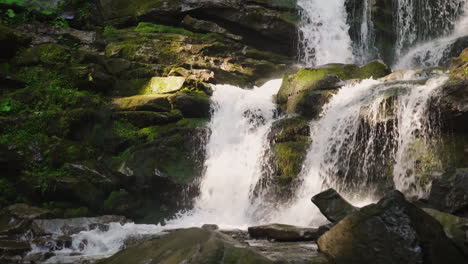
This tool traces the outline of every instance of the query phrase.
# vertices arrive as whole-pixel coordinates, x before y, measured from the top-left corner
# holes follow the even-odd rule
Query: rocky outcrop
[[[382,77],[390,73],[390,69],[386,65],[378,61],[374,61],[362,67],[355,65],[333,64],[323,66],[318,68],[310,69],[301,69],[291,74],[284,75],[283,83],[277,96],[277,101],[282,111],[288,114],[299,114],[310,119],[317,118],[321,112],[323,107],[328,101],[331,96],[344,84],[342,81],[351,79],[378,78]]]
[[[468,216],[468,170],[460,170],[450,177],[443,179],[435,179],[432,183],[432,187],[429,195],[428,202],[432,207],[441,211],[446,212],[457,215]]]
[[[210,262],[217,263],[256,263],[260,264],[265,263],[274,263],[270,260],[251,249],[247,248],[231,238],[221,233],[207,229],[193,228],[182,230],[173,232],[158,239],[151,240],[140,245],[132,247],[122,251],[107,259],[100,261],[99,264],[154,263],[164,263],[168,262],[175,263],[181,263],[188,262],[193,264]]]
[[[406,200],[402,193],[394,190],[376,204],[372,204],[362,208],[357,212],[346,217],[342,220],[329,231],[319,238],[318,243],[319,249],[333,259],[335,263],[439,263],[466,263],[467,258],[445,234],[444,230],[437,220]]]
[[[301,227],[294,226],[281,224],[270,224],[266,225],[249,227],[248,230],[250,237],[257,239],[266,239],[283,242],[306,241],[315,241],[327,230],[315,228]]]
[[[318,207],[321,212],[330,222],[335,223],[339,222],[347,216],[352,214],[358,211],[358,209],[345,200],[340,194],[333,189],[328,190],[320,193],[316,195],[311,199],[314,204]]]

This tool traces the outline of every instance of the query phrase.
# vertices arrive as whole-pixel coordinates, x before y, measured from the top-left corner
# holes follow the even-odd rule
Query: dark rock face
[[[447,263],[466,263],[467,259],[463,254],[445,234],[441,225],[433,218],[422,210],[405,200],[404,195],[397,191],[393,191],[377,203],[362,208],[357,212],[346,217],[325,234],[319,238],[318,243],[320,250],[331,257],[337,263]]]
[[[444,130],[452,131],[456,133],[464,133],[468,132],[468,80],[460,80],[455,80],[446,84],[442,89],[441,94],[439,101],[437,105],[439,110],[441,114],[441,119]]]
[[[319,209],[326,218],[333,223],[337,223],[343,219],[347,216],[352,214],[358,211],[358,208],[354,207],[349,203],[337,192],[333,188],[328,190],[320,193],[312,197],[312,201]]]
[[[111,257],[100,262],[101,264],[138,263],[156,264],[157,263],[191,263],[195,264],[208,263],[256,263],[261,264],[274,263],[253,250],[241,245],[237,242],[224,234],[207,229],[193,228],[182,230],[173,232],[158,239],[148,241],[140,245],[129,248],[118,253]]]
[[[285,242],[304,241],[315,241],[323,234],[322,230],[315,228],[310,228],[293,226],[289,225],[279,224],[271,224],[259,226],[249,227],[248,230],[250,237],[257,239],[266,239]]]
[[[441,211],[446,212],[457,215],[468,216],[468,170],[460,170],[449,178],[445,179],[437,179],[433,181],[432,186],[428,200],[428,203],[435,208]]]

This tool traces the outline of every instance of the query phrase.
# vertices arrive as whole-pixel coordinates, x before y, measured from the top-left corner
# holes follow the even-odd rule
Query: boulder
[[[187,118],[209,118],[211,110],[211,105],[210,107],[211,102],[210,98],[203,92],[183,92],[168,98],[173,108],[181,111],[183,116]]]
[[[168,99],[168,96],[164,95],[154,95],[150,94],[148,95],[140,95],[128,97],[117,98],[113,99],[112,103],[115,110],[126,111],[145,111],[164,112],[168,112],[172,109]]]
[[[450,177],[440,179],[436,179],[433,181],[428,200],[428,204],[435,209],[457,215],[468,216],[468,170],[460,170]]]
[[[183,86],[186,80],[184,77],[176,76],[171,76],[169,77],[153,77],[148,84],[147,87],[150,93],[162,94],[169,93],[173,93],[181,89]]]
[[[236,40],[242,40],[242,37],[235,35],[230,33],[225,29],[213,22],[201,20],[196,19],[188,15],[183,19],[182,24],[183,26],[195,32],[210,33],[216,33],[224,35],[229,38]]]
[[[441,123],[443,130],[458,133],[464,133],[468,132],[468,79],[465,78],[461,79],[456,79],[444,85],[441,89],[439,100],[434,106],[434,111],[439,111],[441,118]],[[468,62],[466,66],[461,68],[461,72],[465,75],[465,69],[468,69]]]
[[[335,263],[358,263],[363,264],[370,263],[374,264],[387,263],[466,263],[468,259],[464,255],[446,235],[440,223],[421,209],[412,204],[405,199],[404,195],[397,191],[392,191],[377,203],[366,206],[346,217],[318,239],[319,249],[333,259]]]
[[[336,92],[338,88],[344,84],[341,80],[373,78],[380,78],[390,73],[390,69],[381,61],[374,61],[362,67],[356,65],[338,64],[330,64],[322,66],[318,68],[310,69],[300,69],[294,73],[288,74],[283,77],[283,82],[277,96],[277,101],[282,111],[288,114],[299,114],[309,119],[317,118],[321,112],[323,107],[328,101],[331,96]]]
[[[259,226],[249,227],[248,230],[250,237],[257,239],[265,239],[278,241],[283,242],[308,241],[315,241],[323,234],[322,230],[315,228],[305,227],[301,227],[289,225],[281,224],[269,224]]]
[[[109,258],[98,262],[101,264],[122,264],[133,263],[137,264],[176,263],[189,263],[193,264],[212,263],[224,263],[228,264],[241,263],[248,263],[265,264],[274,262],[256,252],[248,248],[224,234],[209,229],[193,228],[175,231],[158,239],[151,240],[142,244],[128,248],[116,254]]]
[[[333,189],[329,189],[316,195],[312,197],[312,201],[319,209],[322,213],[330,222],[335,223],[339,222],[347,216],[352,214],[358,211],[358,208],[353,206],[349,203],[337,192]]]
[[[468,219],[459,217],[433,209],[429,208],[423,208],[424,211],[433,217],[442,225],[445,232],[448,237],[453,240],[458,247],[468,256],[468,238],[466,235],[466,231],[468,231]]]

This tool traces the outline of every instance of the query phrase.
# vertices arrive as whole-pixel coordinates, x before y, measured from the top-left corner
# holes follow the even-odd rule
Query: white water
[[[427,118],[427,109],[429,100],[434,93],[448,78],[444,75],[431,78],[422,84],[417,83],[422,80],[416,72],[409,72],[391,81],[368,79],[356,84],[352,84],[344,87],[335,95],[331,99],[324,109],[320,120],[311,123],[313,143],[310,148],[301,175],[303,182],[296,194],[295,200],[279,212],[275,220],[303,225],[323,223],[324,219],[315,207],[309,200],[312,196],[330,187],[337,189],[346,197],[356,204],[365,204],[376,199],[373,195],[375,180],[368,173],[370,167],[375,166],[376,160],[385,159],[384,152],[388,154],[395,162],[393,178],[396,188],[411,195],[424,195],[428,186],[415,186],[416,176],[412,170],[419,153],[412,152],[413,156],[408,156],[411,144],[416,140],[425,137],[423,126],[424,122]],[[398,95],[398,99],[393,106],[396,118],[393,129],[379,128],[377,124],[388,121],[386,115],[388,110],[384,100],[389,92]],[[363,118],[369,120],[370,131],[368,138],[364,139],[358,133]],[[364,170],[351,171],[356,161],[352,157],[357,154],[360,167]],[[380,132],[388,139],[383,143],[377,140]],[[380,148],[381,154],[375,151],[376,144],[381,144]],[[364,142],[363,153],[356,153]],[[386,175],[379,175],[382,181]]]
[[[455,26],[455,30],[450,34],[427,42],[416,46],[410,49],[396,64],[394,68],[399,69],[407,69],[417,67],[432,67],[437,66],[441,63],[443,59],[447,57],[449,50],[456,40],[461,37],[468,36],[468,0],[464,6],[463,16],[458,20]]]
[[[319,0],[298,0],[298,6],[303,10],[301,13],[301,24],[299,29],[300,37],[300,60],[307,66],[312,66],[330,63],[352,63],[354,59],[353,56],[351,39],[348,32],[349,28],[347,24],[347,15],[344,4],[346,0],[329,0],[325,1]]]
[[[364,64],[370,61],[370,60],[375,54],[375,48],[373,47],[374,43],[374,25],[372,21],[372,5],[371,0],[363,0],[362,20],[360,30],[360,34],[358,44],[358,49],[357,53],[356,60],[359,64]]]

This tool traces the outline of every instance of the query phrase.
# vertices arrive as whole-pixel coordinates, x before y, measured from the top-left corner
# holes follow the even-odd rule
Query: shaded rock
[[[32,232],[37,236],[52,235],[70,236],[79,232],[84,231],[96,229],[100,229],[102,231],[107,231],[101,229],[105,227],[104,226],[114,222],[122,224],[122,225],[130,221],[123,216],[107,215],[105,216],[95,217],[85,218],[87,217],[64,219],[51,219],[47,220],[37,219],[32,222]]]
[[[140,245],[129,248],[122,251],[109,258],[98,262],[101,264],[121,264],[133,263],[137,264],[142,263],[150,264],[163,263],[209,263],[274,263],[251,249],[247,248],[231,238],[221,233],[207,229],[193,228],[189,229],[175,231],[158,239],[146,242]]]
[[[186,79],[183,77],[173,76],[169,76],[171,77],[155,77],[151,78],[151,79],[147,86],[147,89],[152,93],[160,94],[171,93],[175,92],[181,89]]]
[[[31,250],[31,247],[28,242],[22,241],[21,241],[0,240],[0,262],[3,263],[21,263],[22,258]]]
[[[9,59],[15,56],[18,51],[23,47],[27,46],[31,40],[29,37],[18,32],[3,25],[0,25],[0,43],[2,43],[2,48],[0,54],[0,59]]]
[[[171,97],[169,99],[172,105],[173,109],[177,109],[181,111],[183,116],[189,118],[206,118],[210,117],[211,105],[210,107],[211,102],[209,98],[205,93],[195,92],[188,92],[184,93],[181,93]]]
[[[333,189],[328,190],[320,193],[312,197],[312,201],[319,209],[322,213],[330,222],[335,223],[340,221],[347,216],[352,214],[358,211],[358,208],[354,207],[349,203],[338,193]]]
[[[468,79],[463,79],[459,80],[455,80],[444,85],[441,89],[441,93],[438,101],[434,107],[433,111],[439,111],[441,116],[441,120],[442,128],[447,131],[451,131],[459,133],[464,133],[468,132]]]
[[[429,196],[428,200],[428,204],[436,209],[441,211],[446,212],[457,215],[461,215],[466,216],[468,213],[468,170],[460,170],[450,177],[445,179],[435,179],[432,183],[432,187]]]
[[[224,35],[229,38],[236,40],[242,40],[242,37],[238,36],[235,35],[230,33],[225,29],[213,22],[201,20],[196,19],[188,15],[182,20],[182,25],[193,31],[197,32],[208,33],[206,32],[212,33],[216,33]]]
[[[25,87],[27,85],[23,81],[18,79],[11,75],[8,75],[4,73],[0,73],[0,90],[5,89],[20,89]]]
[[[405,200],[404,195],[397,191],[392,191],[376,204],[371,204],[348,216],[319,238],[318,245],[321,251],[333,258],[334,262],[338,264],[343,263],[422,263],[466,263],[467,259],[463,254],[445,234],[443,228],[436,220],[419,208]]]
[[[44,218],[48,217],[51,213],[50,211],[25,204],[14,204],[3,209],[0,214],[0,235],[11,234],[20,234],[24,232],[29,226],[34,219],[40,218]]]
[[[277,241],[287,242],[302,241],[313,241],[317,239],[324,233],[319,233],[319,229],[315,228],[301,227],[289,225],[279,224],[271,224],[259,226],[249,227],[248,230],[250,237],[257,239],[269,239]]]
[[[448,237],[453,240],[458,247],[463,250],[466,256],[468,256],[468,238],[466,235],[466,231],[468,231],[468,219],[459,217],[432,209],[428,208],[423,208],[424,211],[433,217],[442,225],[445,232]]]
[[[113,115],[115,119],[123,119],[127,120],[136,127],[141,128],[157,125],[162,125],[170,123],[175,122],[182,119],[182,117],[179,112],[171,112],[163,113],[148,111],[122,111],[118,112],[115,112]]]
[[[172,109],[168,99],[168,96],[164,95],[153,95],[139,95],[130,97],[116,98],[112,101],[114,109],[124,111],[145,111],[164,112],[168,112]]]

